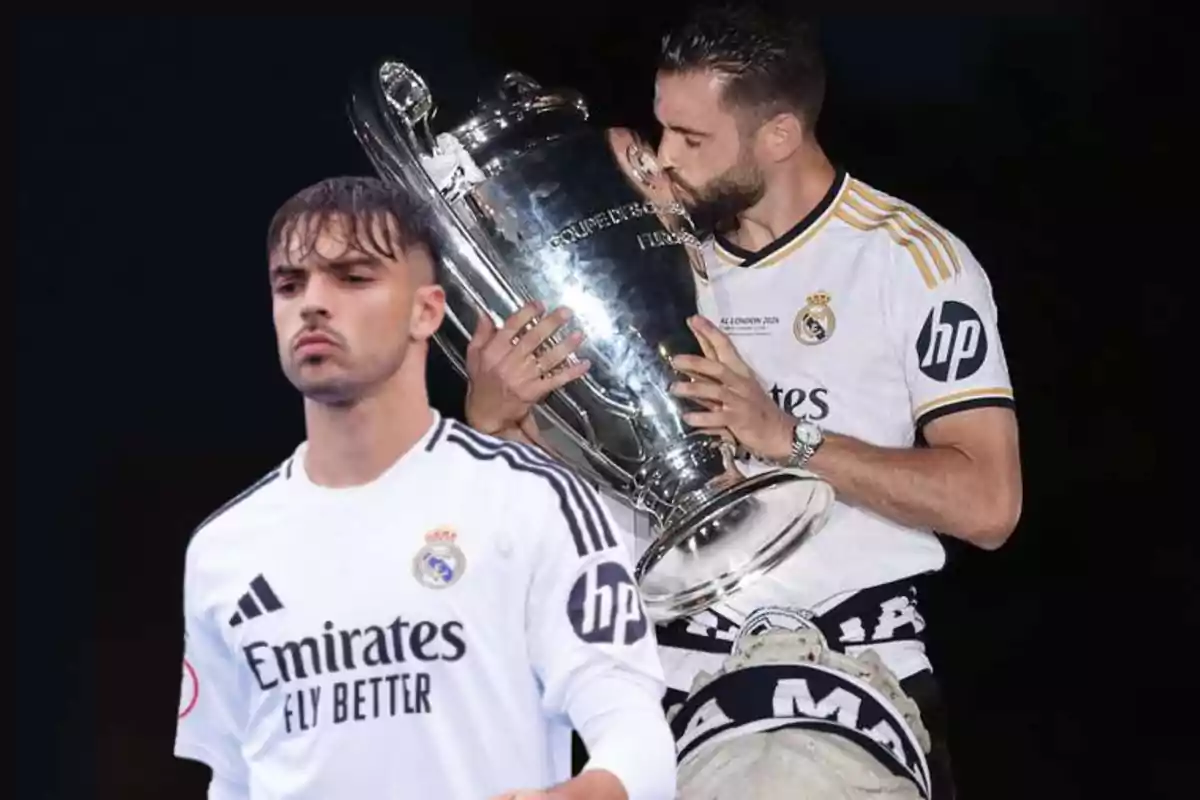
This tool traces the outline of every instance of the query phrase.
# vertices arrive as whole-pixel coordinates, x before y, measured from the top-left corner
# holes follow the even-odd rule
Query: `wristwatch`
[[[794,468],[803,468],[824,442],[824,435],[820,427],[808,420],[800,420],[795,426],[793,430],[791,454],[784,466]]]

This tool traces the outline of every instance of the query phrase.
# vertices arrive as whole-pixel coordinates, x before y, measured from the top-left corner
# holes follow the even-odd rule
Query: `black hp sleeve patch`
[[[604,561],[590,566],[578,576],[568,596],[567,613],[573,629],[579,638],[585,642],[630,645],[642,639],[647,633],[648,621],[641,604],[635,584],[624,566],[614,561]]]
[[[922,373],[933,380],[944,383],[962,380],[970,377],[978,371],[986,358],[988,347],[986,332],[980,316],[970,305],[957,301],[944,301],[929,312],[920,331],[916,344],[919,368]]]

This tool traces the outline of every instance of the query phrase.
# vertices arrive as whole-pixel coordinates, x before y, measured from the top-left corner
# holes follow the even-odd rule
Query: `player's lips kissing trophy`
[[[567,305],[575,314],[554,342],[576,327],[587,337],[577,356],[592,361],[588,374],[553,393],[534,410],[580,448],[571,464],[649,512],[656,521],[654,541],[637,565],[636,575],[648,612],[659,621],[702,610],[772,568],[825,522],[832,500],[832,488],[811,474],[777,469],[747,477],[738,470],[731,446],[684,423],[682,414],[701,408],[669,392],[672,382],[688,379],[670,365],[674,354],[703,354],[685,321],[697,312],[693,270],[703,277],[703,265],[692,223],[648,149],[627,129],[604,129],[589,123],[585,100],[575,91],[546,89],[525,75],[510,72],[459,126],[438,134],[430,127],[436,106],[424,80],[405,64],[385,60],[353,90],[349,108],[354,131],[381,177],[405,186],[433,208],[449,322],[438,334],[437,343],[464,375],[466,346],[481,313],[498,324],[532,299],[550,309]]]

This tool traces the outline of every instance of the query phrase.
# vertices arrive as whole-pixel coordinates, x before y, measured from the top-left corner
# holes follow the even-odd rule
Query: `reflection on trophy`
[[[631,131],[592,126],[584,99],[574,91],[545,89],[525,75],[509,73],[460,125],[438,135],[430,128],[436,105],[423,79],[406,65],[387,60],[355,89],[349,106],[354,131],[381,177],[404,185],[432,207],[448,320],[435,341],[464,375],[466,345],[482,313],[500,324],[529,300],[540,300],[548,310],[567,305],[575,312],[572,322],[587,337],[578,357],[591,359],[592,369],[539,404],[534,411],[578,448],[581,456],[565,456],[574,468],[651,514],[655,537],[637,565],[636,576],[649,613],[660,621],[701,610],[774,567],[823,524],[833,499],[831,487],[809,474],[775,469],[748,477],[739,472],[730,444],[684,424],[682,415],[698,407],[669,393],[671,382],[689,379],[671,367],[673,355],[702,353],[685,321],[696,313],[695,280],[704,277],[700,246],[685,210],[649,150]]]

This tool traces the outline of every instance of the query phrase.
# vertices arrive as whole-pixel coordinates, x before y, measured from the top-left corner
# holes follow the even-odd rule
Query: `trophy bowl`
[[[672,382],[691,379],[671,366],[674,355],[703,353],[686,323],[697,311],[696,284],[706,279],[700,244],[686,210],[677,200],[651,149],[630,130],[593,125],[584,99],[577,91],[545,88],[524,74],[509,72],[460,124],[438,133],[431,127],[436,107],[427,83],[407,64],[386,59],[352,88],[348,111],[354,132],[380,178],[403,185],[431,208],[440,280],[447,294],[447,319],[434,341],[464,377],[466,346],[482,314],[498,325],[532,299],[549,309],[570,306],[574,317],[545,347],[578,328],[587,338],[575,357],[591,360],[588,373],[549,395],[533,411],[572,445],[558,456],[599,488],[648,513],[654,524],[650,544],[638,561],[635,577],[649,615],[662,622],[706,608],[769,571],[823,525],[832,503],[833,489],[814,475],[782,468],[744,475],[728,442],[685,424],[683,415],[700,407],[669,392]]]

